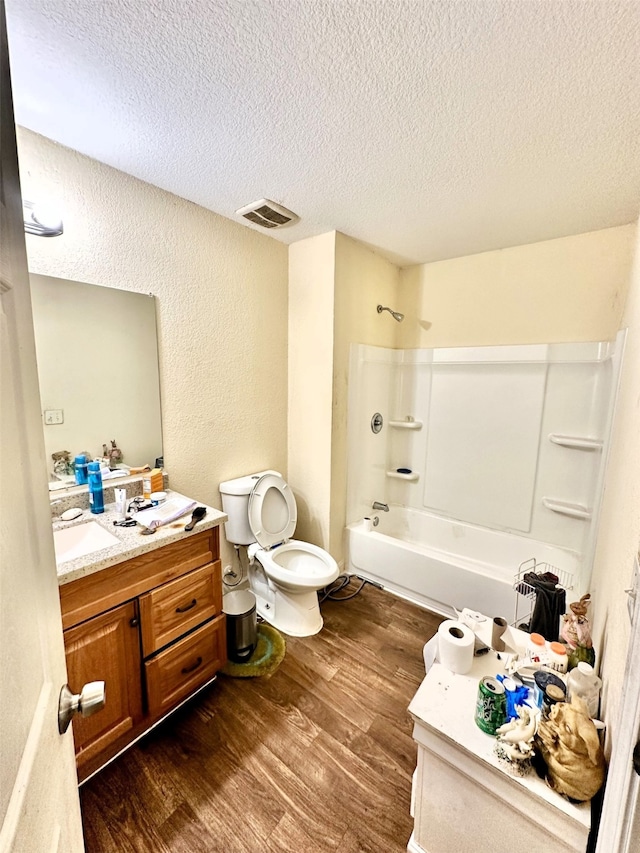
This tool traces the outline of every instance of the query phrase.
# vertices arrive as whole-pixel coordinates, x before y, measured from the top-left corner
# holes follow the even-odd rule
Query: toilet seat
[[[327,551],[310,543],[292,539],[281,545],[270,549],[256,549],[255,555],[269,577],[279,585],[285,588],[302,590],[309,589],[317,590],[326,587],[336,579],[339,571],[336,561]]]
[[[289,540],[294,533],[297,521],[297,509],[294,495],[288,485],[281,476],[271,473],[267,473],[258,478],[249,496],[248,511],[249,524],[256,541],[263,549],[268,550]]]

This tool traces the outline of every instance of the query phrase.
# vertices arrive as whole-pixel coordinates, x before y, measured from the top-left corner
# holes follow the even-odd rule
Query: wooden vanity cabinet
[[[98,755],[112,743],[134,730],[143,718],[142,688],[140,676],[140,650],[136,601],[130,601],[65,631],[65,646],[68,680],[74,690],[80,690],[85,683],[98,680],[106,682],[106,701],[103,710],[86,718],[75,716],[72,722],[77,762],[79,766]]]
[[[77,692],[89,681],[104,680],[106,693],[105,708],[86,719],[75,717],[73,725],[78,775],[81,782],[214,678],[226,661],[226,633],[222,602],[221,568],[219,558],[219,529],[214,527],[61,586],[60,593],[69,684]]]

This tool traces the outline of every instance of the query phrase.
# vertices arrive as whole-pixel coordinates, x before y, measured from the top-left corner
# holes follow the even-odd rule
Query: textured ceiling
[[[426,262],[618,225],[637,219],[640,194],[640,3],[609,0],[189,0],[6,0],[17,121],[30,129],[232,219],[237,208],[265,196],[297,212],[301,222],[270,235],[287,243],[335,229],[366,242],[400,263]]]

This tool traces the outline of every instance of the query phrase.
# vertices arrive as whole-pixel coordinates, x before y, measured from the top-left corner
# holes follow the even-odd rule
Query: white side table
[[[504,672],[495,652],[474,659],[469,675],[455,675],[438,663],[432,666],[409,706],[414,722],[413,736],[418,745],[418,759],[412,795],[414,828],[407,850],[413,853],[559,853],[570,851],[585,853],[590,826],[590,803],[573,804],[554,792],[533,771],[523,778],[512,775],[504,769],[493,752],[495,739],[479,730],[474,719],[478,682],[484,676]]]

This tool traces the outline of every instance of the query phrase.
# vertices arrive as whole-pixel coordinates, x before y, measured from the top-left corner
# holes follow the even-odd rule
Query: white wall
[[[287,469],[287,249],[281,243],[25,130],[18,132],[23,197],[61,207],[65,232],[60,238],[26,237],[31,272],[153,294],[157,297],[164,454],[171,486],[197,499],[219,507],[218,482],[268,467]],[[110,387],[108,351],[100,362],[92,362],[85,353],[86,366],[105,387]]]

